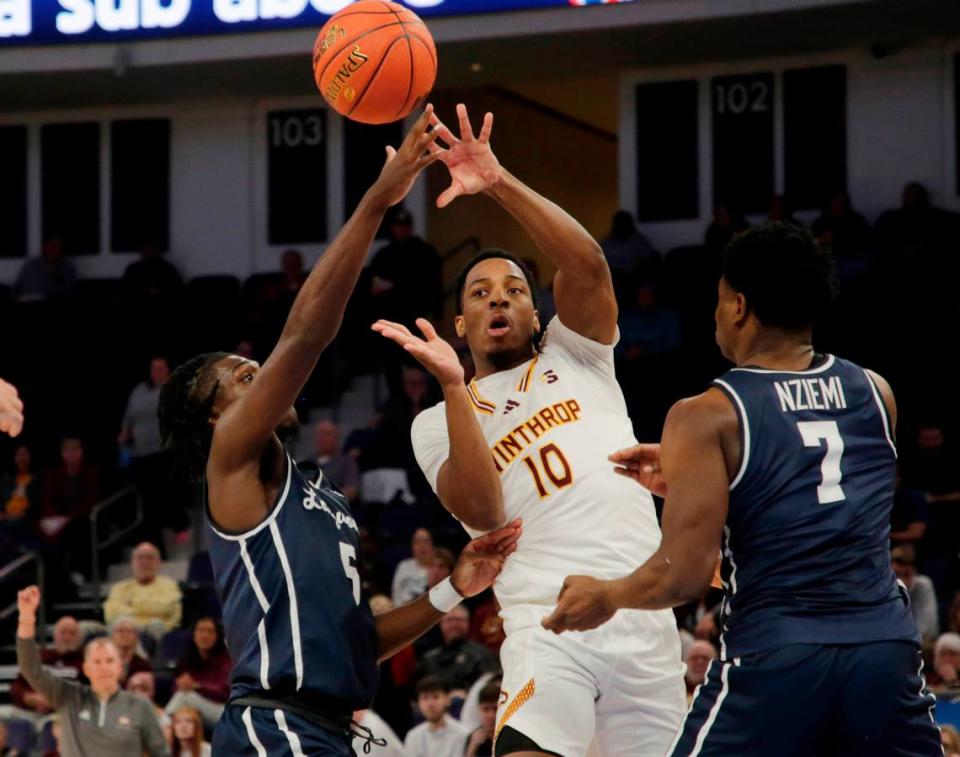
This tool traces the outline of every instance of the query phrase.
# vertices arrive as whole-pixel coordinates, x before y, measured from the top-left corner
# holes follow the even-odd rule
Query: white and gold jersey
[[[467,388],[501,479],[507,519],[522,518],[524,531],[517,551],[509,558],[494,587],[502,608],[507,632],[536,623],[555,603],[564,578],[573,573],[608,579],[625,576],[647,560],[660,544],[660,532],[651,495],[636,483],[615,473],[607,455],[636,443],[622,391],[615,378],[613,348],[578,335],[555,317],[549,325],[537,356],[524,364],[471,383]],[[436,491],[438,472],[449,456],[449,440],[443,403],[417,415],[412,428],[413,447],[422,470]]]

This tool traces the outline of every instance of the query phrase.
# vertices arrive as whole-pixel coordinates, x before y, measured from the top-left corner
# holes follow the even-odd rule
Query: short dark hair
[[[748,306],[763,325],[795,331],[812,327],[836,299],[837,287],[830,251],[820,246],[810,232],[788,222],[768,222],[750,228],[734,237],[725,249],[723,259],[723,278],[736,291],[744,295]]]
[[[203,477],[212,439],[213,430],[209,421],[219,384],[213,377],[211,369],[218,362],[230,354],[225,352],[213,352],[196,356],[176,368],[161,389],[158,405],[158,417],[161,437],[165,445],[169,445],[173,453],[175,475],[192,482],[200,481]]]
[[[430,675],[423,678],[419,681],[416,687],[416,691],[417,695],[439,692],[448,693],[449,689],[445,682],[440,677]]]
[[[457,314],[463,314],[463,296],[466,283],[469,272],[479,263],[489,259],[503,259],[512,262],[518,266],[522,272],[529,287],[534,309],[539,309],[539,300],[536,279],[529,267],[521,260],[514,255],[501,249],[491,248],[480,252],[466,264],[459,274],[456,281],[456,300]]]
[[[480,690],[477,701],[481,704],[499,703],[501,689],[499,680],[492,680],[483,686]]]
[[[451,551],[442,547],[434,549],[434,560],[442,562],[447,569],[452,572],[456,564],[456,559]]]

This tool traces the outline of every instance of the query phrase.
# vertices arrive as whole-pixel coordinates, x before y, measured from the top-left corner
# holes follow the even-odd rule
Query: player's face
[[[260,363],[235,355],[231,355],[218,361],[214,369],[218,385],[217,397],[213,409],[214,414],[218,416],[246,393],[260,370]],[[295,409],[291,406],[278,425],[278,431],[294,428],[298,425],[298,417]]]
[[[458,336],[465,337],[475,360],[480,355],[499,369],[512,367],[530,358],[533,337],[540,327],[538,317],[533,305],[532,294],[522,270],[514,262],[500,258],[489,258],[475,265],[468,273],[463,293],[463,314],[457,317],[456,325]]]

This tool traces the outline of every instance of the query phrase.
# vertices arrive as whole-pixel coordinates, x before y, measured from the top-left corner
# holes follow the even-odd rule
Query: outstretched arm
[[[443,208],[458,196],[483,192],[493,198],[521,224],[540,250],[558,269],[554,290],[557,312],[563,323],[581,335],[604,344],[611,344],[616,333],[617,309],[610,272],[600,246],[576,219],[554,203],[541,196],[507,171],[500,165],[489,144],[493,123],[493,114],[486,113],[479,137],[474,137],[466,107],[461,103],[457,107],[460,132],[459,139],[434,116],[441,140],[450,146],[447,151],[437,147],[431,148],[451,172],[451,186],[438,197],[437,206]]]
[[[465,525],[478,531],[490,531],[503,525],[506,519],[503,503],[502,485],[485,438],[478,422],[464,382],[464,372],[456,353],[448,343],[438,336],[433,326],[425,319],[418,319],[417,324],[424,336],[421,340],[401,324],[381,320],[372,325],[373,330],[398,344],[419,361],[437,380],[443,390],[449,443],[449,456],[440,469],[437,481],[437,493],[444,507]]]
[[[421,171],[437,158],[424,152],[436,137],[428,130],[432,108],[429,104],[398,150],[387,147],[387,159],[378,179],[364,196],[355,212],[319,260],[298,294],[277,345],[242,398],[232,404],[216,424],[213,446],[217,463],[225,473],[258,461],[279,422],[295,401],[314,368],[321,353],[338,332],[346,303],[358,279],[366,254],[387,209],[405,197]]]
[[[40,600],[40,592],[37,586],[30,586],[18,592],[18,621],[16,647],[18,665],[23,676],[34,689],[46,698],[53,708],[59,707],[66,697],[71,684],[47,670],[42,664],[36,642],[36,615]]]
[[[491,586],[508,556],[514,552],[522,532],[521,522],[517,519],[503,528],[472,541],[465,547],[450,578],[452,586],[461,597],[468,598],[476,595]],[[379,661],[388,658],[417,639],[436,624],[445,614],[433,606],[427,593],[412,602],[376,616]]]
[[[618,609],[658,609],[671,608],[697,599],[710,584],[715,568],[728,508],[729,475],[727,458],[730,441],[738,434],[738,421],[730,402],[717,390],[710,390],[703,395],[676,403],[665,420],[661,451],[662,476],[666,484],[661,546],[637,571],[621,579],[605,581],[583,576],[568,577],[559,596],[557,609],[543,621],[544,627],[557,633],[567,630],[584,630],[596,627],[610,619]]]

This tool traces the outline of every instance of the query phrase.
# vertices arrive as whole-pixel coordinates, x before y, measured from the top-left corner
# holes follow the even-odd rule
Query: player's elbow
[[[506,515],[502,503],[496,501],[492,502],[484,497],[460,502],[458,507],[450,508],[453,515],[466,526],[475,531],[488,532],[495,530],[504,526],[506,522]]]

